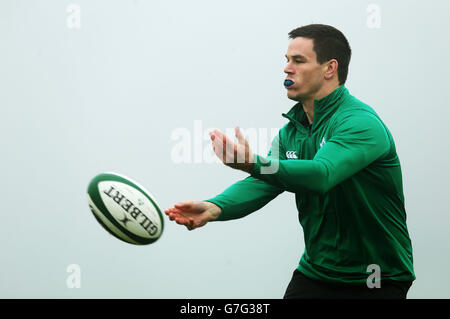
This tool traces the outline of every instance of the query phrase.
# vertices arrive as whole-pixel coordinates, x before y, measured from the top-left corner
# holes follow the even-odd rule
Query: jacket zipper
[[[309,150],[308,154],[310,158],[308,159],[312,159],[314,155],[312,154],[314,153],[313,150],[311,134],[311,130],[312,126],[311,124],[308,128],[308,146]]]

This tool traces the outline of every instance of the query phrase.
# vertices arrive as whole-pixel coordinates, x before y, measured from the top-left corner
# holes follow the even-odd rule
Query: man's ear
[[[336,77],[337,76],[338,66],[338,62],[336,59],[332,59],[328,61],[327,61],[324,66],[325,70],[324,78],[327,80],[329,80],[333,78],[336,73]]]

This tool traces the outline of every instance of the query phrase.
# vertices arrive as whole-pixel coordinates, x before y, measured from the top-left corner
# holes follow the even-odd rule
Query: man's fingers
[[[188,218],[176,216],[174,219],[177,224],[186,226],[188,230],[192,230],[195,229],[194,224],[194,222],[192,218]]]
[[[194,228],[194,222],[191,218],[190,220],[189,218],[188,223],[186,226],[188,229],[189,230],[193,230]]]
[[[184,212],[180,209],[176,208],[170,208],[165,210],[166,215],[173,214],[180,214]]]
[[[224,133],[217,129],[214,129],[213,132],[214,135],[220,138],[223,138],[224,134]]]
[[[185,213],[181,210],[177,208],[169,208],[164,211],[167,216],[168,216],[170,220],[177,222],[178,224],[185,225],[189,218],[182,214]]]
[[[240,144],[244,145],[245,147],[246,152],[249,151],[249,144],[247,140],[242,133],[239,126],[238,126],[235,128],[236,132],[236,136]]]
[[[223,154],[224,162],[227,163],[234,163],[235,161],[236,148],[236,144],[229,138],[225,135],[224,134],[222,138],[223,144]]]
[[[179,218],[183,216],[177,213],[171,212],[166,212],[166,214],[169,218],[169,219],[173,221],[174,220],[176,220],[176,218]]]
[[[176,209],[182,212],[188,212],[186,213],[193,212],[197,212],[200,208],[201,210],[201,204],[196,200],[190,200],[186,201],[180,202],[174,205],[174,209]]]
[[[235,126],[235,133],[238,143],[236,144],[233,140],[229,138],[219,130],[215,129],[209,133],[212,141],[213,150],[217,156],[222,162],[226,164],[245,163],[249,161],[249,156],[250,150],[248,142],[242,133],[239,126]]]
[[[189,225],[190,223],[190,219],[181,215],[174,215],[174,219],[173,219],[177,224],[184,225]]]
[[[235,134],[237,139],[240,145],[241,144],[245,144],[246,142],[246,141],[241,131],[239,126],[236,126],[235,129]]]
[[[214,130],[214,131],[210,133],[213,149],[218,158],[223,162],[226,163],[227,155],[226,143],[224,141],[224,136],[220,131],[216,130]]]
[[[215,129],[213,134],[217,137],[215,145],[216,145],[217,152],[216,153],[222,161],[222,162],[226,163],[230,162],[228,160],[230,150],[229,149],[230,144],[227,140],[227,138],[225,134],[224,134],[219,130]]]
[[[192,230],[197,228],[196,223],[194,219],[191,215],[191,213],[197,213],[194,211],[202,208],[196,206],[196,201],[187,201],[183,202],[180,202],[174,205],[174,207],[168,208],[163,212],[168,216],[170,220],[175,221],[177,224],[186,226],[188,230]]]
[[[192,208],[192,202],[188,201],[184,202],[181,202],[174,205],[175,208],[183,210],[187,210]]]

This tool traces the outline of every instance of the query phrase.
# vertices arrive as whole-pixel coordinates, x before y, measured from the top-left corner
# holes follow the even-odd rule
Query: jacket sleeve
[[[330,138],[317,152],[313,160],[279,160],[257,156],[251,175],[254,177],[290,192],[297,192],[304,190],[324,193],[369,165],[374,161],[386,154],[390,149],[390,140],[387,130],[376,115],[364,111],[356,114],[348,112],[339,119],[336,127]],[[264,171],[267,166],[278,168],[273,170]]]
[[[220,194],[206,201],[214,203],[223,210],[216,221],[223,221],[241,218],[260,209],[284,191],[280,187],[254,177],[250,176],[235,183],[227,188]],[[285,153],[281,151],[281,143],[279,143],[279,134],[273,141],[269,152],[266,158],[283,158],[278,156]]]

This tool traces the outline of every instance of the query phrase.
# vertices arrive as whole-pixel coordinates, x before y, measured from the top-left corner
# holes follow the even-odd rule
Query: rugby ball
[[[150,244],[159,239],[163,231],[164,222],[162,213],[158,205],[149,192],[136,182],[124,176],[114,173],[103,173],[94,177],[90,182],[87,190],[89,207],[97,221],[111,234],[117,238],[128,243],[138,245],[145,245]]]

